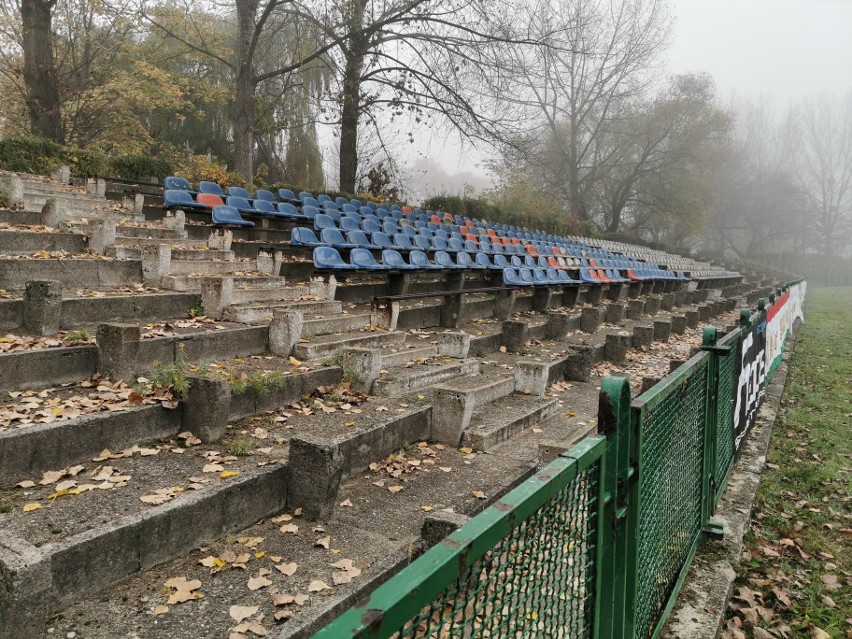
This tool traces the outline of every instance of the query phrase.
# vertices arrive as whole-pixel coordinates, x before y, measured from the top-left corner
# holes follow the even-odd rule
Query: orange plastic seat
[[[430,222],[437,224],[442,224],[443,222],[442,218],[437,215],[432,215],[430,218]]]
[[[474,227],[474,223],[472,220],[468,219],[465,223],[464,226],[469,227]]]
[[[530,244],[525,247],[525,252],[529,255],[536,257],[539,255],[534,245]]]
[[[642,277],[637,276],[633,268],[628,268],[627,271],[627,275],[628,279],[630,279],[634,281],[644,281]]]
[[[555,257],[548,257],[547,260],[548,265],[553,268],[562,268],[562,266],[560,265]]]
[[[403,206],[402,209],[401,208],[403,214],[408,214],[413,212],[413,210],[411,207],[407,206]]]
[[[594,258],[589,258],[588,260],[590,267],[598,268],[600,266]]]
[[[221,197],[217,195],[208,193],[199,193],[196,197],[196,201],[198,204],[202,204],[212,209],[213,206],[218,206],[225,205]]]

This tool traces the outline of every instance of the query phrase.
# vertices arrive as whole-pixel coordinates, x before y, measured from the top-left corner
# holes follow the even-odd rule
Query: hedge
[[[0,169],[11,171],[45,175],[49,175],[55,165],[66,164],[70,167],[72,175],[80,177],[103,176],[119,177],[134,179],[150,176],[160,179],[172,174],[174,170],[172,162],[167,159],[149,155],[111,155],[96,151],[92,151],[62,146],[45,139],[20,137],[0,140]]]

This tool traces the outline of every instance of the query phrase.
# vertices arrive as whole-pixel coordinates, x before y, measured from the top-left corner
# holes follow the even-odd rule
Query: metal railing
[[[734,416],[744,333],[765,318],[764,301],[753,316],[744,308],[740,326],[718,340],[715,327],[705,329],[702,350],[649,390],[632,400],[627,378],[605,377],[599,396],[598,435],[582,441],[373,591],[371,595],[314,635],[314,639],[351,637],[376,638],[531,638],[654,639],[659,636],[702,537],[720,532],[711,517],[722,495],[735,458]]]

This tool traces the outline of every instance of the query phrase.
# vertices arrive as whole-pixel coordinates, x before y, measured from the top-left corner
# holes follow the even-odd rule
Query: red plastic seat
[[[437,215],[432,215],[430,218],[430,222],[434,223],[435,224],[442,224],[443,222],[442,218]]]
[[[628,267],[627,271],[627,275],[628,279],[630,279],[634,281],[644,281],[644,279],[636,275],[634,269]]]
[[[224,205],[222,198],[218,195],[207,193],[199,193],[196,197],[196,202],[211,208],[211,210],[213,206],[220,206]]]
[[[557,268],[559,269],[563,268],[559,263],[555,257],[548,257],[547,260],[548,265],[553,268]]]
[[[597,262],[594,258],[589,258],[588,260],[590,267],[597,268],[599,268],[599,264]]]
[[[534,245],[532,244],[528,244],[525,248],[525,252],[529,255],[533,256],[534,257],[538,257],[539,255]]]
[[[615,281],[608,278],[603,270],[599,269],[590,271],[595,274],[599,280],[603,283],[615,283]]]

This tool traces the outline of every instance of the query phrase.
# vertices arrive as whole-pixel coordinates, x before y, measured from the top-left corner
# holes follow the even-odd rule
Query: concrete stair
[[[286,290],[285,278],[260,275],[234,276],[234,286],[233,303],[240,303],[250,301],[258,301],[262,299],[260,289],[267,289],[268,299],[282,299],[285,295],[282,291]],[[205,275],[193,274],[168,275],[163,278],[162,288],[178,291],[186,291],[197,292],[201,290],[203,277],[222,275],[222,273]],[[270,292],[276,291],[275,296]]]
[[[479,360],[455,360],[447,363],[421,364],[410,367],[400,366],[387,368],[387,372],[373,383],[372,393],[381,396],[393,396],[428,388],[437,384],[442,384],[459,377],[478,374],[479,370]]]
[[[367,326],[370,324],[370,313],[364,314],[342,314],[320,317],[315,317],[305,316],[303,326],[302,337],[311,337],[322,335],[352,332]]]
[[[389,347],[382,350],[381,356],[382,368],[388,368],[401,366],[420,359],[427,359],[438,355],[438,347],[434,345],[418,346],[410,348],[404,348]]]
[[[225,312],[224,319],[241,323],[254,324],[264,323],[270,321],[275,310],[289,310],[300,311],[307,317],[314,315],[323,315],[338,313],[343,309],[340,302],[331,300],[305,301],[274,300],[262,302],[249,302],[231,305]]]
[[[497,444],[513,437],[522,431],[532,427],[555,414],[559,408],[558,400],[514,393],[474,410],[470,424],[462,437],[462,443],[476,450],[488,450]]]
[[[491,374],[459,377],[450,382],[433,387],[432,394],[433,418],[433,437],[437,440],[457,447],[463,434],[469,427],[476,409],[513,393],[515,389],[515,381],[513,376],[507,376]]]
[[[402,344],[406,338],[406,333],[397,331],[384,331],[380,332],[356,332],[337,334],[327,334],[314,337],[309,340],[302,340],[294,347],[294,353],[297,358],[305,360],[312,360],[330,356],[342,349],[355,347],[368,348],[376,348],[393,344]]]

